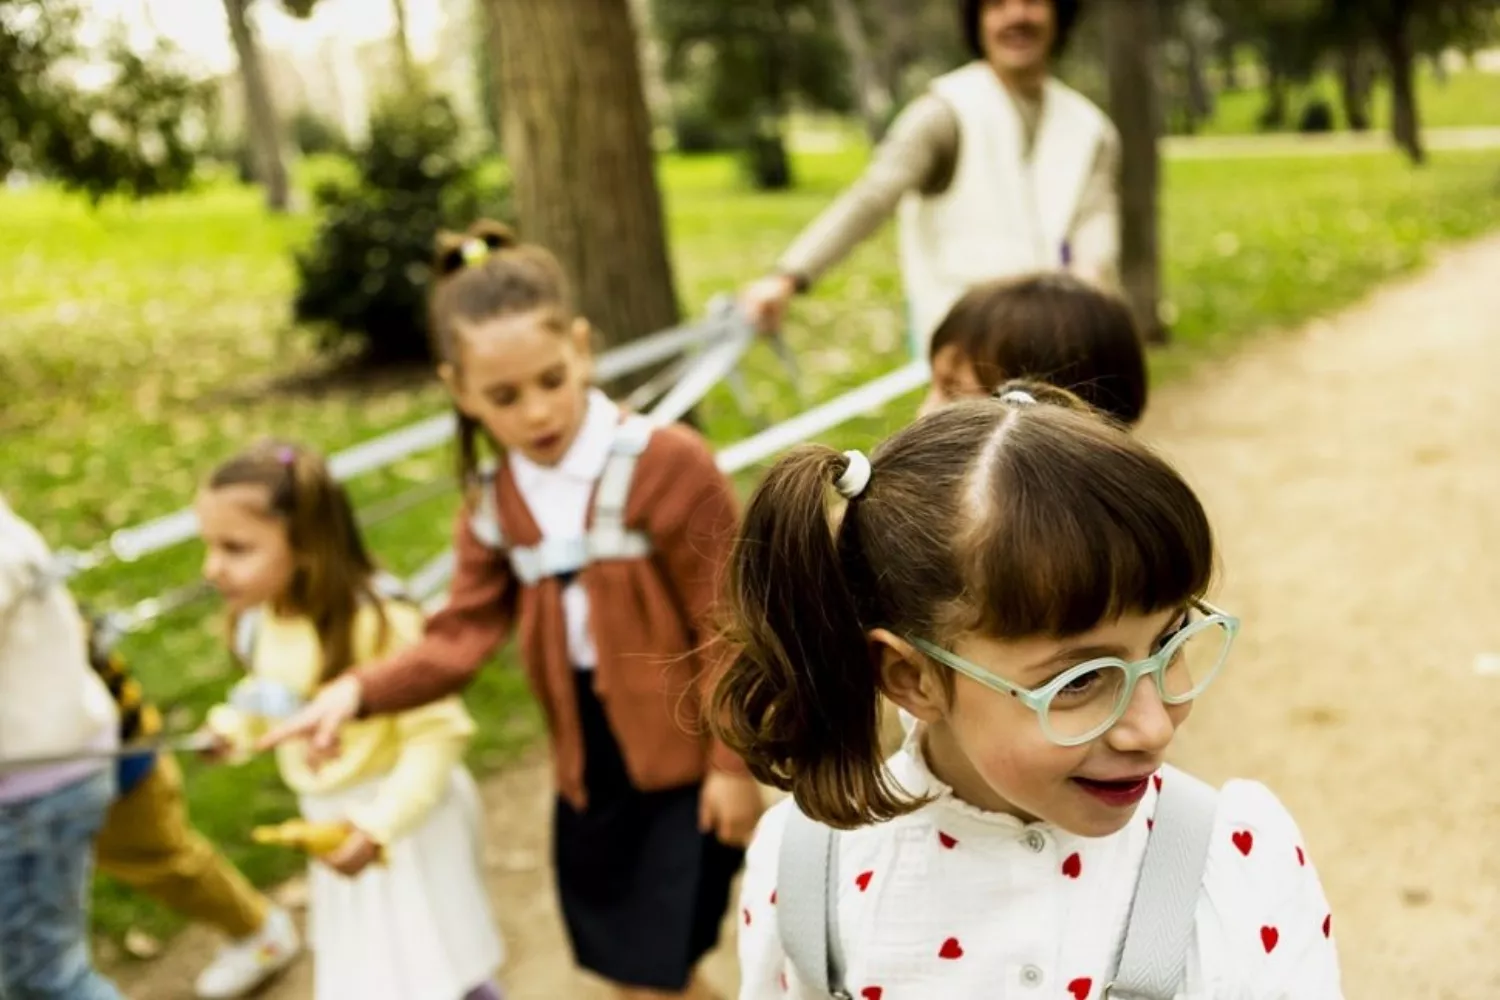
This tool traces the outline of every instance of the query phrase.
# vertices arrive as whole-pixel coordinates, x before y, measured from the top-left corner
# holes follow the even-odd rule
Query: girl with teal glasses
[[[1206,513],[1185,480],[1145,446],[1059,388],[1012,382],[994,399],[960,402],[918,419],[869,457],[807,445],[776,463],[751,501],[728,581],[733,638],[740,653],[716,688],[714,723],[760,779],[793,795],[765,814],[749,851],[740,914],[741,1000],[1029,997],[1081,1000],[1325,1000],[1342,996],[1329,907],[1296,822],[1266,787],[1235,780],[1216,790],[1164,763],[1175,732],[1227,663],[1240,622],[1206,601],[1215,552]],[[883,761],[878,733],[881,695],[918,720],[901,751]]]

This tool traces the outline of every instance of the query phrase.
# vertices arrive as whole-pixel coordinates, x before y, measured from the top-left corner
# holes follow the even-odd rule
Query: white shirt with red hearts
[[[1046,825],[981,811],[958,800],[931,774],[912,741],[889,762],[893,775],[907,790],[938,797],[919,811],[890,822],[840,834],[838,917],[850,993],[861,1000],[1100,1000],[1116,963],[1155,807],[1158,787],[1152,788],[1125,829],[1106,838],[1086,838]],[[1216,824],[1197,904],[1196,930],[1181,1000],[1338,1000],[1343,996],[1328,904],[1296,823],[1272,793],[1260,783],[1233,780],[1221,789]],[[779,848],[791,801],[783,801],[766,813],[749,850],[740,911],[741,1000],[795,1000],[819,995],[799,983],[778,938],[776,897]],[[1157,779],[1170,782],[1173,772],[1166,768]]]

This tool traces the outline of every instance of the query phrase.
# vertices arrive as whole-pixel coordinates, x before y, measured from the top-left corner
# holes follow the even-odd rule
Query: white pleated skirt
[[[447,794],[418,828],[388,847],[386,865],[372,864],[352,880],[316,861],[310,867],[309,941],[314,957],[315,1000],[456,1000],[493,977],[505,957],[483,882],[481,816],[477,790],[471,777],[462,766],[455,768]],[[314,822],[343,820],[354,805],[369,801],[378,793],[379,781],[349,789],[300,799],[304,818]]]

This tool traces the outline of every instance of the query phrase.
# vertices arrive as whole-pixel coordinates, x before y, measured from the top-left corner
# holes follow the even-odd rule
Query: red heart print
[[[1326,938],[1330,937],[1331,933],[1331,914],[1326,916],[1322,924],[1322,930],[1325,937]]]
[[[1244,856],[1248,857],[1252,850],[1254,841],[1253,834],[1248,831],[1240,831],[1233,834],[1232,838],[1234,845],[1240,852]]]
[[[874,874],[873,871],[865,871],[857,876],[855,881],[861,892],[866,891]]]
[[[1160,793],[1163,783],[1163,779],[1160,773],[1153,776],[1153,782],[1156,790]]]
[[[1299,845],[1296,850],[1299,866],[1305,866],[1306,863],[1304,850]]]
[[[1068,857],[1064,862],[1062,866],[1062,872],[1066,877],[1077,880],[1081,874],[1081,858],[1079,854],[1075,852]]]
[[[771,893],[769,901],[772,906],[776,905],[778,896],[777,895],[777,890],[773,889]]]
[[[1154,818],[1147,818],[1146,823],[1148,828],[1148,832],[1154,830]]]
[[[952,849],[956,846],[958,842],[955,838],[944,832],[939,831],[939,839],[942,846],[947,849]]]
[[[743,908],[743,921],[746,926],[750,926],[752,922],[752,918],[751,911],[747,908]]]
[[[1075,1000],[1087,1000],[1091,993],[1092,989],[1092,980],[1089,978],[1080,978],[1074,980],[1069,983],[1067,988]]]
[[[1279,932],[1275,927],[1267,926],[1263,926],[1260,931],[1261,942],[1266,953],[1269,954],[1274,951],[1279,941]]]
[[[943,944],[939,953],[940,958],[948,960],[955,960],[961,958],[964,953],[963,949],[958,939],[950,937]]]
[[[861,992],[861,997],[864,1000],[881,1000],[883,993],[883,988],[879,986],[872,986],[864,988]]]

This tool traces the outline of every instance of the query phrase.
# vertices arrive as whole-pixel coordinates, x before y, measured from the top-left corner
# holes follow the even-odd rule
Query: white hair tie
[[[999,397],[999,402],[1022,406],[1033,405],[1037,405],[1037,400],[1032,394],[1025,390],[1017,389],[1013,389],[1006,392]]]
[[[461,247],[461,255],[466,265],[471,266],[475,265],[487,258],[491,251],[487,243],[478,237],[470,237],[464,241]]]
[[[855,499],[866,489],[872,474],[872,467],[868,458],[861,451],[851,450],[843,453],[848,462],[847,467],[835,482],[835,488],[845,499]]]

